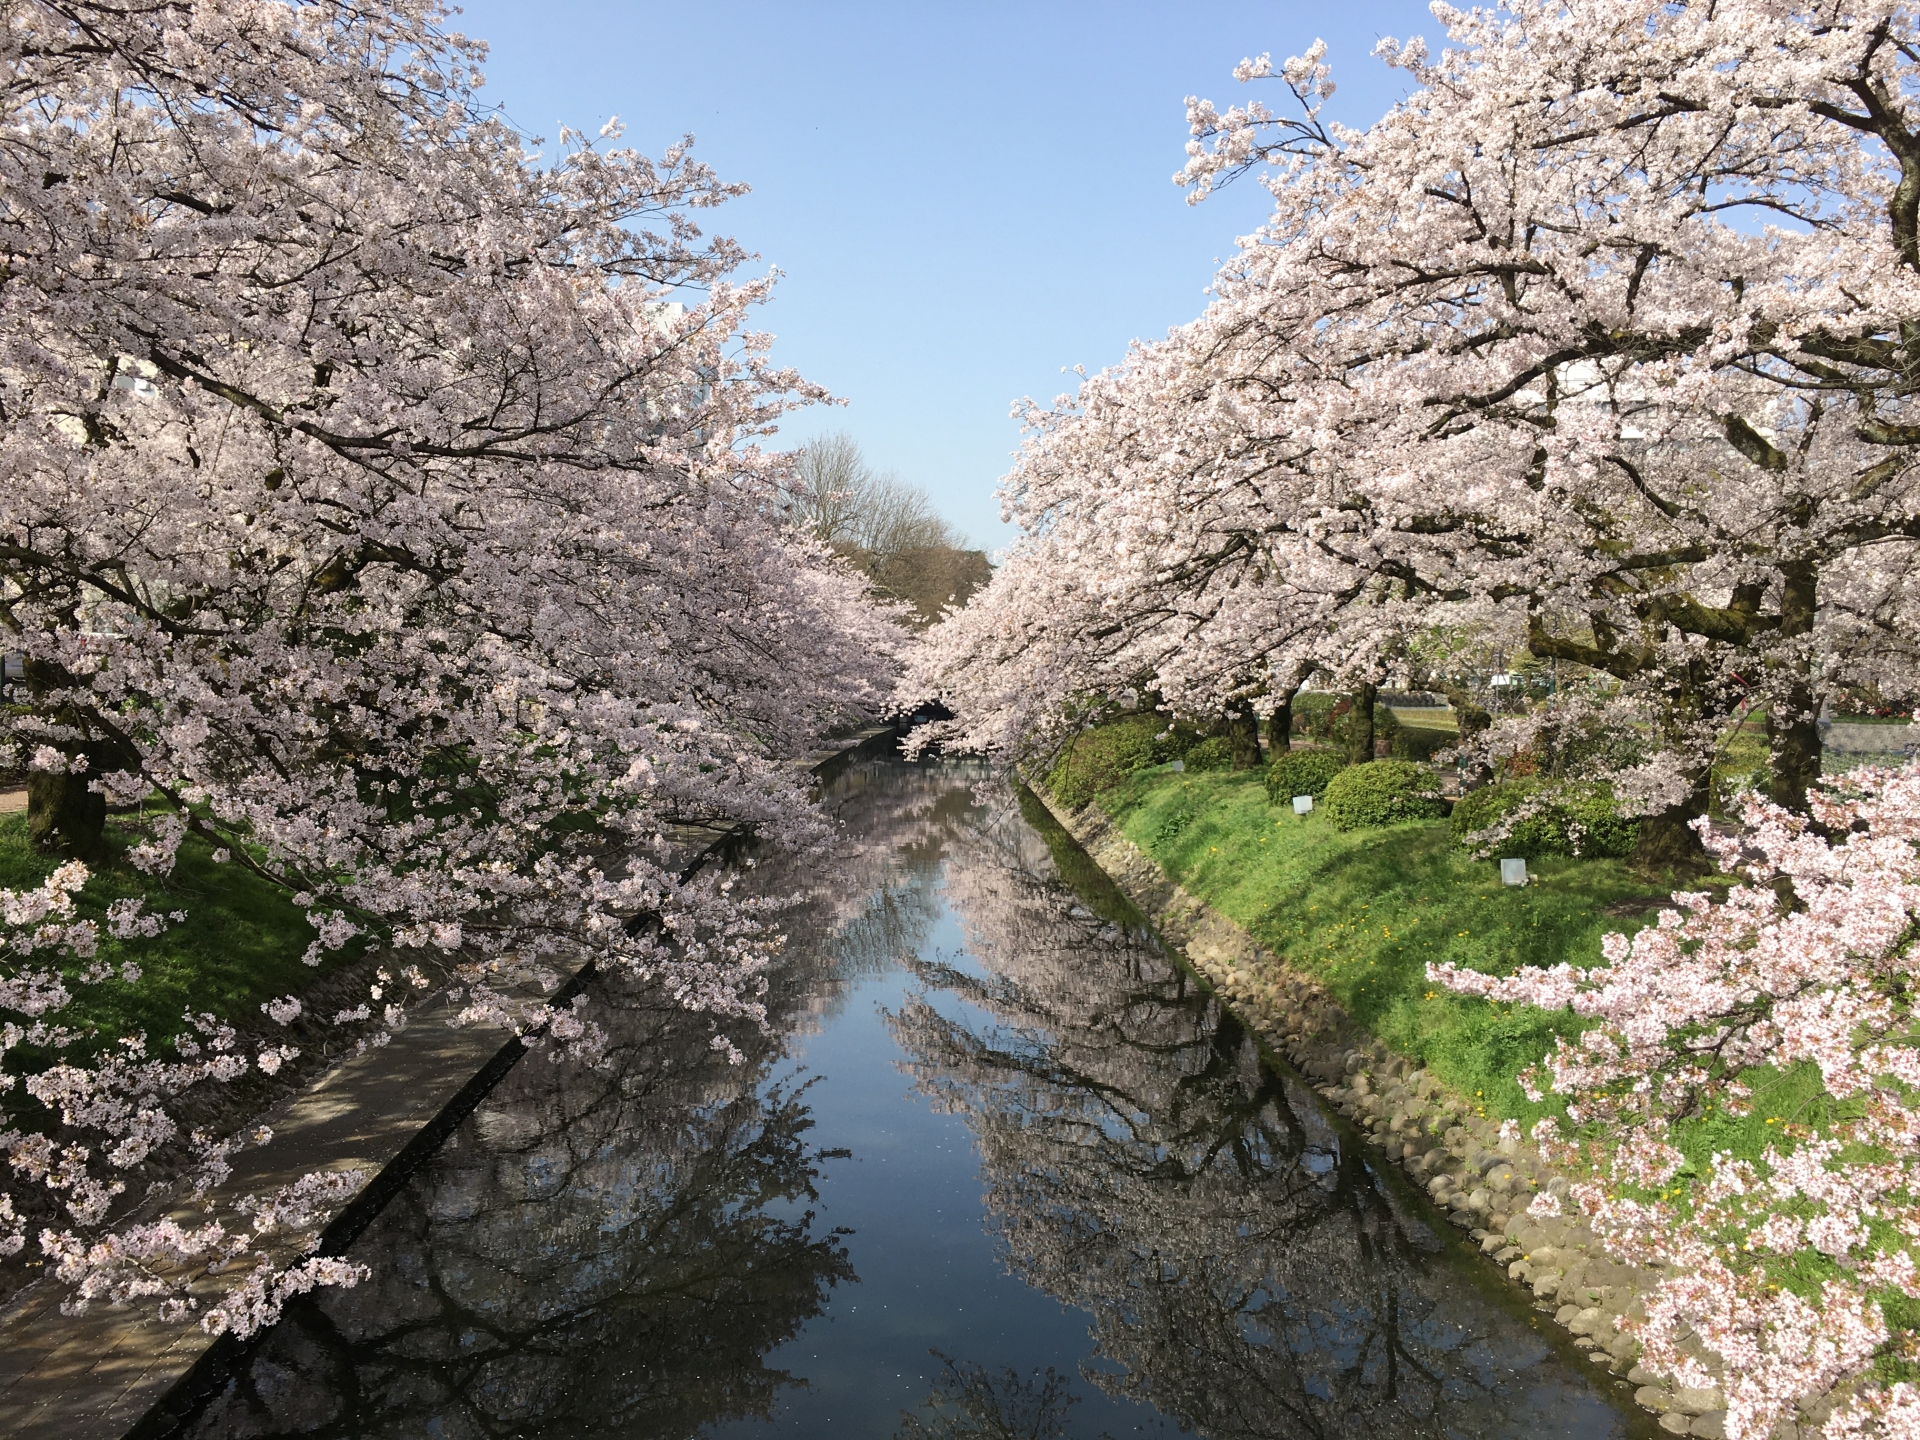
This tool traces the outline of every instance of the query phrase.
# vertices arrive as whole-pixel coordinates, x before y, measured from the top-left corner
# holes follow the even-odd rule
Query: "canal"
[[[1131,910],[1031,800],[1021,805],[965,767],[882,758],[854,764],[829,787],[843,839],[831,859],[757,866],[746,878],[765,895],[796,893],[764,1030],[686,1013],[639,987],[598,985],[597,1012],[615,1040],[600,1069],[523,1059],[363,1233],[351,1253],[374,1268],[363,1286],[297,1301],[186,1425],[192,1437],[952,1437],[1526,1437],[1601,1437],[1641,1433],[1610,1378],[1549,1337],[1538,1318],[1407,1189],[1377,1173],[1296,1076],[1265,1064],[1251,1037],[1145,931]]]

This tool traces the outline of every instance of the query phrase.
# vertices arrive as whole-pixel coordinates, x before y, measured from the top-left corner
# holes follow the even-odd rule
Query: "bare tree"
[[[790,502],[793,521],[852,561],[883,594],[912,603],[922,619],[931,622],[948,603],[962,603],[991,576],[991,567],[982,551],[967,548],[964,536],[938,513],[926,491],[891,472],[876,472],[868,465],[856,441],[842,431],[815,440],[799,452]]]
[[[835,548],[855,545],[856,521],[873,478],[856,442],[843,431],[822,437],[802,449],[797,457],[795,486],[791,490],[791,514],[795,523]]]

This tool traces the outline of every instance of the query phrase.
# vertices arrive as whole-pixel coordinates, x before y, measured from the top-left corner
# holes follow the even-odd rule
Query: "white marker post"
[[[1293,797],[1292,801],[1294,812],[1297,816],[1305,816],[1313,810],[1314,801],[1311,795],[1298,795]]]

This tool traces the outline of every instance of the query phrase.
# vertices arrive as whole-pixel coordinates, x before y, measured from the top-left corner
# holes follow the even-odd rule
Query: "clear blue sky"
[[[951,520],[989,549],[1009,540],[992,494],[1020,438],[1008,409],[1023,394],[1047,400],[1072,385],[1063,367],[1099,368],[1122,358],[1128,341],[1194,318],[1216,263],[1264,214],[1264,193],[1245,181],[1195,208],[1169,180],[1184,158],[1184,96],[1200,93],[1223,107],[1256,92],[1278,105],[1277,85],[1238,86],[1229,73],[1241,56],[1270,51],[1277,62],[1325,37],[1339,88],[1328,113],[1352,125],[1371,123],[1405,90],[1405,78],[1368,57],[1380,35],[1443,37],[1423,5],[1406,1],[1254,7],[1033,0],[1026,4],[728,0],[668,4],[578,0],[475,0],[454,25],[492,45],[487,92],[523,128],[553,141],[562,122],[591,133],[614,114],[627,123],[627,141],[651,153],[691,131],[700,157],[754,193],[706,217],[785,274],[761,324],[777,336],[775,355],[850,403],[795,415],[783,433],[793,444],[831,428],[851,432],[874,464],[924,486]]]

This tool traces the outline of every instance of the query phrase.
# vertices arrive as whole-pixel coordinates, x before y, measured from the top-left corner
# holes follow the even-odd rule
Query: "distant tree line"
[[[819,438],[800,452],[791,503],[794,520],[851,562],[883,596],[912,604],[922,625],[933,623],[948,604],[962,604],[992,577],[992,568],[984,551],[966,547],[965,536],[936,512],[926,491],[889,472],[876,472],[866,461],[855,439],[842,432]]]

